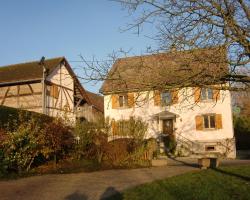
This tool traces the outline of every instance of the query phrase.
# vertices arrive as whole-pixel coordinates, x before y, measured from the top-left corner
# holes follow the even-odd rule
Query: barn
[[[43,58],[39,61],[29,62],[4,66],[0,67],[0,105],[32,111],[45,114],[54,117],[61,117],[71,121],[75,121],[78,118],[89,121],[95,121],[102,117],[103,117],[103,97],[97,94],[92,93],[84,89],[65,57],[61,57],[49,59]]]

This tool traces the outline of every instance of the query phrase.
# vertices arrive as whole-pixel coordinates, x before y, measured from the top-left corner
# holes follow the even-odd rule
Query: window
[[[114,121],[110,122],[112,123],[112,131],[113,135],[125,136],[129,135],[130,131],[130,121],[128,120],[122,120],[120,121]]]
[[[210,88],[202,88],[201,91],[201,100],[209,100],[213,99],[213,90]]]
[[[215,146],[212,146],[208,145],[210,146],[205,146],[205,151],[215,151]]]
[[[131,121],[127,120],[123,120],[118,123],[118,127],[119,135],[124,136],[129,135],[130,131],[130,124],[129,122]]]
[[[52,85],[50,89],[50,96],[54,97],[54,98],[58,99],[59,95],[59,90],[57,85]]]
[[[204,124],[204,128],[207,129],[215,129],[216,128],[215,123],[215,115],[205,115],[203,116]]]
[[[128,96],[126,95],[120,95],[118,101],[119,99],[119,107],[127,107],[128,105]]]
[[[165,91],[166,92],[162,92],[161,95],[161,101],[163,105],[167,105],[171,104],[172,100],[172,96],[171,92]]]

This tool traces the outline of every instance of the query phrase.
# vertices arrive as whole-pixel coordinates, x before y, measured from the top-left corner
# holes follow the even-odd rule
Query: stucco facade
[[[105,95],[104,100],[104,109],[105,117],[115,121],[126,120],[132,117],[140,118],[144,121],[148,123],[148,130],[146,136],[148,138],[157,138],[163,133],[163,122],[164,118],[158,117],[156,116],[163,111],[167,111],[174,114],[173,123],[174,133],[177,140],[177,147],[179,141],[179,146],[189,143],[188,148],[192,148],[194,152],[199,153],[206,152],[206,146],[212,146],[215,148],[209,153],[218,153],[216,152],[224,153],[228,157],[235,158],[235,145],[232,119],[231,98],[230,91],[220,90],[220,97],[217,101],[212,100],[208,100],[197,102],[195,102],[194,92],[194,88],[184,88],[178,91],[178,103],[168,106],[156,106],[154,102],[154,92],[150,91],[140,92],[140,96],[135,91],[134,96],[137,99],[133,107],[129,108],[112,108],[112,94]],[[211,129],[197,130],[195,117],[207,114],[221,114],[222,127],[218,129]]]

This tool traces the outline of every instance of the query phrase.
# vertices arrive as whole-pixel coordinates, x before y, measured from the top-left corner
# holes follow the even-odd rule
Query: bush
[[[25,171],[29,171],[32,166],[36,166],[41,164],[41,160],[46,161],[52,159],[53,157],[56,162],[59,157],[61,157],[72,148],[73,142],[73,136],[70,127],[64,125],[62,121],[58,120],[54,120],[47,124],[43,124],[43,127],[40,126],[40,120],[37,120],[37,118],[33,118],[28,121],[18,126],[15,131],[3,132],[0,135],[0,146],[2,150],[1,154],[1,158],[7,166],[7,171],[12,171],[20,173]],[[6,168],[6,165],[3,166]]]
[[[145,137],[148,128],[148,124],[139,118],[134,118],[132,117],[128,120],[112,121],[112,128],[113,140],[109,142],[105,150],[104,155],[104,159],[105,163],[114,167],[130,167],[134,166],[143,165],[149,161],[153,156],[145,156],[149,151]]]
[[[12,132],[8,132],[8,137],[3,141],[2,146],[3,144],[4,156],[5,158],[9,164],[8,168],[11,170],[19,172],[26,170],[28,171],[30,168],[33,162],[35,157],[38,155],[39,151],[39,144],[37,143],[37,139],[39,138],[41,134],[41,130],[38,124],[33,121],[31,122],[22,124],[16,130]]]
[[[236,145],[237,149],[250,149],[250,117],[246,116],[237,116],[239,117],[234,117],[234,129],[236,140]]]
[[[46,124],[53,120],[53,118],[43,114],[38,113],[25,110],[18,109],[4,106],[0,106],[0,129],[4,129],[6,130],[13,131],[19,127],[19,125],[20,125],[29,121],[32,119],[39,123],[41,127],[44,124]]]
[[[147,131],[149,125],[140,118],[136,118],[132,117],[128,120],[122,120],[116,121],[118,122],[113,121],[114,124],[117,124],[115,130],[112,131],[116,133],[115,134],[119,136],[123,136],[127,137],[132,138],[137,142],[141,142],[145,139],[145,135]]]
[[[69,153],[72,148],[73,148],[74,140],[73,134],[70,127],[64,124],[62,120],[60,119],[56,119],[50,123],[44,128],[42,136],[40,137],[40,141],[39,141],[42,146],[42,147],[41,151],[44,156],[48,158],[53,157],[55,164],[59,158],[61,158]]]
[[[148,144],[146,140],[140,143],[138,143],[132,138],[121,138],[119,139],[113,140],[109,142],[104,152],[104,159],[103,159],[105,164],[114,167],[129,167],[142,166],[149,165],[149,161],[151,160],[152,156],[146,156],[146,152],[150,154],[150,144],[148,147]]]
[[[85,121],[83,122],[78,121],[76,124],[74,131],[75,138],[77,139],[75,146],[74,156],[78,159],[91,159],[96,160],[100,163],[102,160],[103,152],[106,146],[107,142],[107,134],[109,130],[109,126],[105,122],[100,120],[100,121],[94,123]]]

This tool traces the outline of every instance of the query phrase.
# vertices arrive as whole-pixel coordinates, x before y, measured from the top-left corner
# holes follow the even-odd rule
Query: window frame
[[[127,108],[128,106],[128,95],[126,94],[120,94],[122,95],[118,95],[118,102],[119,108]],[[122,105],[119,103],[121,103],[120,98],[122,98]]]
[[[166,106],[171,105],[172,104],[172,100],[173,96],[172,98],[172,92],[170,91],[163,91],[163,93],[162,91],[160,95],[161,101],[161,105]],[[163,96],[164,98],[164,94],[168,94],[169,95],[168,99],[169,97],[169,102],[167,102],[164,100],[167,96],[166,95],[164,99]]]
[[[212,101],[213,99],[213,89],[211,88],[201,88],[201,101]],[[203,95],[204,94],[206,95]]]
[[[203,118],[203,129],[208,130],[215,130],[216,128],[216,114],[206,114],[202,116]],[[214,117],[214,127],[210,126],[212,125],[211,122],[211,117]],[[206,127],[206,123],[205,119],[207,116],[208,122],[208,127]]]

